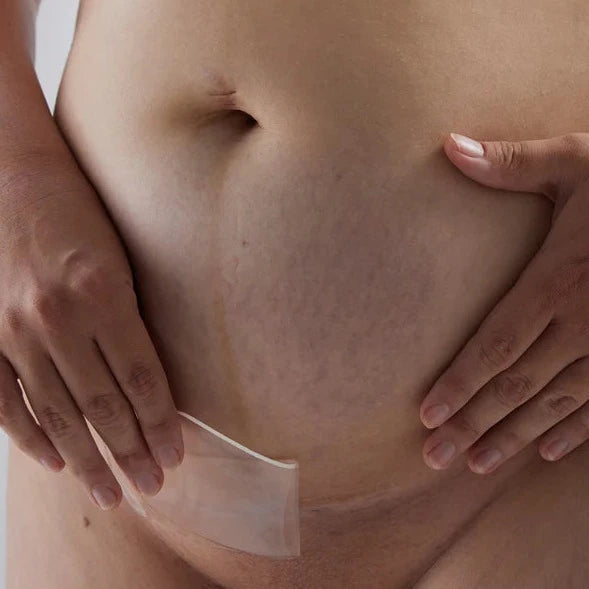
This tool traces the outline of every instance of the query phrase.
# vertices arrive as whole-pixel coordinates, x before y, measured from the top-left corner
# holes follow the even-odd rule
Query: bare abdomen
[[[585,49],[582,37],[575,42],[564,29],[580,16],[568,5],[557,10],[547,1],[530,2],[536,19],[525,19],[503,1],[480,13],[425,2],[416,7],[363,7],[355,2],[338,11],[328,3],[311,9],[305,2],[272,6],[250,1],[246,9],[153,1],[145,13],[114,3],[86,4],[55,112],[65,136],[102,197],[129,251],[145,319],[157,344],[179,408],[263,454],[301,462],[301,501],[308,506],[389,494],[398,497],[426,492],[428,511],[436,502],[434,488],[460,473],[461,464],[444,474],[430,471],[422,462],[420,450],[425,434],[416,410],[429,385],[518,275],[540,244],[549,226],[551,206],[539,196],[493,192],[465,180],[438,151],[443,134],[455,130],[489,138],[539,136],[579,129],[588,122],[585,104],[589,81],[575,64],[563,74],[562,60]],[[449,512],[437,523],[440,543],[467,516]],[[490,496],[492,489],[477,481],[467,499],[472,513]],[[550,41],[541,35],[540,14],[557,24]],[[330,524],[318,524],[311,534],[319,551]],[[406,522],[404,530],[418,543],[427,533]],[[393,545],[393,532],[384,530],[377,543]],[[568,84],[566,109],[557,99],[573,76],[577,85]],[[493,53],[482,51],[493,38]]]

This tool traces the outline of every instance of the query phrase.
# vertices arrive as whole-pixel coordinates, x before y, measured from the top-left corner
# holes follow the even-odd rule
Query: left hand
[[[491,472],[538,437],[541,457],[554,461],[589,440],[589,134],[573,134],[546,140],[519,142],[478,142],[456,135],[450,136],[444,146],[447,156],[464,174],[481,183],[495,188],[543,194],[555,203],[552,226],[542,246],[511,289],[495,307],[437,381],[422,402],[420,413],[422,422],[429,428],[438,427],[425,442],[423,452],[424,462],[434,469],[446,468],[458,454],[466,452],[470,470],[482,474]],[[434,404],[447,406],[446,414],[425,411]]]

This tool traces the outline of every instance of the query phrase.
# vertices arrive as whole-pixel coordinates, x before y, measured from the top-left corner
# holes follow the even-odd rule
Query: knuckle
[[[51,437],[60,439],[69,437],[73,431],[73,425],[72,421],[64,415],[64,414],[53,407],[48,406],[41,409],[37,417],[44,431]]]
[[[511,172],[517,172],[521,170],[525,161],[525,145],[520,142],[499,141],[495,143],[495,159],[498,166],[503,170]]]
[[[53,287],[40,290],[33,295],[31,303],[34,316],[43,326],[53,329],[58,328],[63,324],[65,315],[65,309],[63,292],[58,288]]]
[[[511,356],[514,348],[515,338],[513,334],[503,333],[496,333],[487,341],[483,340],[480,344],[479,351],[479,357],[482,363],[488,368],[494,370],[503,368],[505,364]]]
[[[4,312],[4,326],[5,328],[11,336],[22,334],[25,326],[23,310],[15,306],[9,306]]]
[[[111,302],[113,290],[111,284],[110,272],[101,265],[93,264],[78,269],[70,279],[69,284],[70,289],[78,296],[85,300],[92,302],[96,302],[102,305]]]
[[[108,426],[121,420],[123,413],[122,400],[117,395],[111,394],[98,394],[89,398],[84,404],[83,411],[90,422],[98,426]]]
[[[547,396],[542,403],[542,408],[547,415],[554,418],[562,418],[570,413],[579,406],[579,402],[576,397],[566,393],[562,393],[558,392]]]
[[[526,375],[520,374],[503,373],[494,378],[490,384],[494,396],[501,406],[510,409],[517,407],[526,399],[533,395],[533,384],[530,378]]]
[[[452,424],[459,434],[464,435],[470,440],[474,441],[480,437],[482,433],[479,427],[477,427],[471,417],[466,415],[461,412],[452,419]]]
[[[143,398],[148,397],[155,391],[158,381],[152,368],[142,361],[136,361],[131,367],[126,382],[127,386],[135,397]]]

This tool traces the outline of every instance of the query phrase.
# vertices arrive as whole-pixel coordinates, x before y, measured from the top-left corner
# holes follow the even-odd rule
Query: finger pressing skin
[[[122,495],[120,487],[96,446],[81,414],[49,356],[33,342],[28,342],[11,361],[22,382],[30,404],[41,427],[65,461],[73,473],[87,489],[95,503],[102,509],[112,509],[120,503]]]
[[[539,450],[540,455],[547,460],[552,461],[558,460],[578,447],[589,440],[589,402],[585,402],[583,406],[575,411],[569,416],[560,422],[540,441]]]
[[[4,356],[0,356],[0,424],[5,432],[20,449],[28,455],[39,462],[50,471],[59,472],[65,465],[64,461],[49,439],[37,424],[26,406],[17,380],[17,376],[11,364]]]
[[[424,443],[423,453],[426,463],[434,469],[446,468],[456,455],[465,451],[489,430],[519,406],[525,403],[547,385],[552,379],[557,374],[573,360],[577,355],[572,346],[567,346],[566,334],[558,326],[551,324],[531,347],[509,368],[496,376],[476,393],[473,399],[460,411],[436,430]],[[446,443],[445,448],[449,448],[448,443],[454,445],[455,451],[453,455],[436,449],[441,443]]]
[[[570,192],[589,176],[589,134],[575,133],[548,139],[527,141],[477,141],[458,134],[451,134],[445,142],[444,149],[447,156],[465,175],[481,183],[495,188],[544,194],[553,200],[560,194]]]
[[[560,421],[540,439],[538,449],[541,456],[547,460],[552,461],[558,460],[585,442],[589,440],[589,401],[586,401],[581,407],[575,410],[568,416]],[[589,367],[586,367],[585,384],[584,391],[589,391]],[[584,362],[586,366],[588,362],[586,358]],[[586,394],[586,399],[589,395]]]
[[[122,312],[118,313],[116,322],[102,322],[95,336],[101,352],[124,393],[134,409],[144,436],[153,455],[160,466],[164,468],[174,468],[182,461],[184,450],[179,418],[171,394],[164,371],[153,344],[141,317],[135,308],[127,308]]]
[[[568,435],[574,429],[576,436],[582,435],[583,415],[580,420],[573,415],[589,400],[589,362],[586,358],[574,362],[557,375],[540,393],[499,424],[468,451],[468,465],[474,472],[484,474],[492,471],[556,424],[560,424],[551,432],[550,442],[557,438],[560,431]],[[495,458],[491,463],[485,463],[490,458]]]
[[[154,496],[160,489],[163,481],[163,472],[151,455],[130,404],[121,390],[105,362],[94,340],[81,336],[72,337],[74,330],[63,329],[57,338],[52,339],[50,334],[46,334],[46,343],[54,363],[81,412],[96,430],[109,448],[116,461],[141,493]]]
[[[438,379],[422,402],[419,414],[424,425],[429,428],[438,427],[466,404],[474,395],[481,388],[495,376],[509,367],[526,351],[544,330],[551,319],[552,311],[545,301],[546,295],[533,278],[533,261],[523,273],[516,284],[495,307],[483,322],[477,331]]]

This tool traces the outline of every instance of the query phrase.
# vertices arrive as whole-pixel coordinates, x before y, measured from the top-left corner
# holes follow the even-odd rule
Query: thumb
[[[563,194],[570,194],[581,181],[589,178],[589,134],[571,134],[549,139],[511,142],[507,141],[487,141],[479,142],[462,135],[452,133],[445,142],[444,149],[449,159],[467,176],[480,183],[488,186],[507,190],[540,193],[555,201]]]

